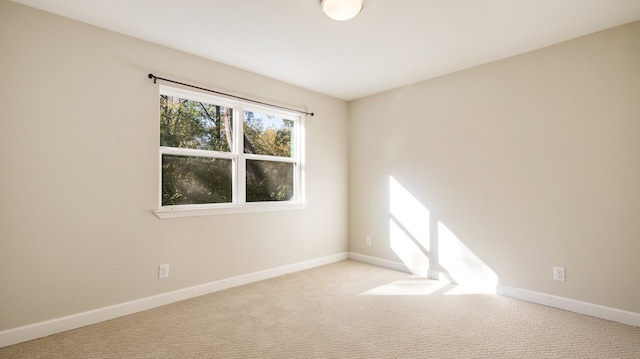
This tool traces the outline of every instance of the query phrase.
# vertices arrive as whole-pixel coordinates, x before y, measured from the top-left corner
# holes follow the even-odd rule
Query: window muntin
[[[191,209],[219,209],[224,213],[224,209],[241,209],[256,206],[262,210],[277,204],[278,207],[304,204],[302,155],[303,117],[267,107],[250,105],[240,102],[160,85],[160,208],[156,213],[161,217],[163,212]]]

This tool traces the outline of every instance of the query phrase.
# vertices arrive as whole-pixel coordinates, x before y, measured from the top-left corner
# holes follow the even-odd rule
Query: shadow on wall
[[[389,182],[389,200],[390,205],[389,228],[390,247],[412,273],[435,279],[443,280],[460,285],[453,290],[463,293],[495,293],[498,282],[498,275],[493,271],[462,243],[452,231],[439,219],[434,215],[394,178],[390,175]]]

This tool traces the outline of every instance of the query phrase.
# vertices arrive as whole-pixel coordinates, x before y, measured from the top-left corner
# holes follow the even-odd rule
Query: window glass
[[[273,161],[247,160],[246,165],[247,169],[246,184],[246,202],[273,201],[288,201],[293,197],[294,191],[294,164]]]
[[[232,201],[232,160],[215,158],[168,155],[164,154],[162,158],[162,206],[193,204],[220,203],[228,203]]]
[[[244,146],[244,153],[286,157],[292,157],[292,134],[294,125],[294,121],[257,112],[245,111],[243,125],[245,139]]]
[[[160,146],[226,152],[230,152],[232,147],[232,121],[233,109],[203,102],[185,99],[173,96],[160,95],[160,127],[161,131]]]

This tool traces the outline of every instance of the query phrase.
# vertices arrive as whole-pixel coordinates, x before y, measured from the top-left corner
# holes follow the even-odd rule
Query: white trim
[[[292,163],[296,164],[298,162],[296,158],[294,157],[281,157],[269,155],[253,154],[243,154],[243,156],[245,160],[263,161],[278,162],[287,163]]]
[[[171,207],[167,206],[162,209],[154,210],[156,216],[163,219],[168,218],[173,218],[203,216],[222,214],[244,213],[291,210],[298,210],[306,208],[306,203],[288,202],[262,202],[250,203],[242,205],[236,205],[216,206],[216,204],[210,205],[184,205]]]
[[[446,275],[445,272],[440,271],[432,269],[428,269],[428,278],[440,281],[443,281],[448,283],[457,284]]]
[[[618,309],[562,297],[499,284],[497,290],[498,294],[504,296],[531,302],[565,310],[615,322],[640,327],[640,313],[631,312]]]
[[[233,160],[237,157],[231,152],[225,152],[206,150],[202,150],[186,148],[180,148],[172,147],[160,146],[160,155],[167,155],[187,157],[200,157],[218,159],[224,159]]]
[[[399,271],[405,272],[438,280],[448,280],[443,276],[441,276],[439,271],[408,265],[404,263],[375,257],[353,252],[349,252],[349,259],[382,267]]]
[[[203,92],[184,88],[173,85],[158,85],[159,94],[186,99],[208,103],[214,101],[216,105],[232,108],[237,106],[242,103],[241,101],[232,99],[222,96],[217,96],[213,94]]]
[[[0,348],[62,332],[93,324],[180,301],[230,288],[263,280],[316,267],[348,259],[348,252],[343,252],[337,254],[273,268],[220,280],[200,285],[114,305],[58,318],[11,329],[0,331]]]
[[[395,270],[410,273],[414,273],[408,266],[403,263],[375,257],[353,252],[349,252],[349,259],[382,267]]]
[[[497,294],[503,296],[548,306],[615,322],[640,327],[640,313],[637,313],[600,305],[552,295],[499,284],[497,286]],[[403,263],[374,257],[353,252],[349,252],[350,259],[382,267],[409,273],[416,273],[416,268],[411,269]],[[443,273],[429,268],[428,273],[428,277],[433,279],[451,282]]]

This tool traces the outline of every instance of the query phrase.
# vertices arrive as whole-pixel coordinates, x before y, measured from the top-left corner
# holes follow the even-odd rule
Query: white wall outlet
[[[169,264],[161,264],[160,266],[159,264],[158,274],[158,278],[161,279],[169,277]]]
[[[553,279],[559,281],[566,281],[565,271],[565,267],[554,266],[553,269]]]
[[[372,245],[372,241],[371,237],[367,236],[365,241],[367,246],[371,246]]]

